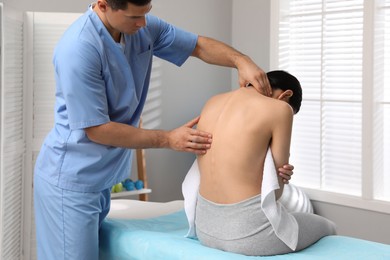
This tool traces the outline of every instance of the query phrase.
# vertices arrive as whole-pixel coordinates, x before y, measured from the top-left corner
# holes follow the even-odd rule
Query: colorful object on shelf
[[[116,184],[112,187],[111,192],[115,193],[117,192],[121,192],[123,191],[123,187],[122,183],[117,183],[119,184]]]
[[[144,184],[142,180],[133,181],[129,178],[128,178],[123,181],[119,183],[114,185],[111,190],[112,193],[115,193],[123,191],[128,191],[139,190],[144,188]]]
[[[127,179],[121,183],[123,183],[123,185],[127,191],[131,191],[136,189],[134,188],[136,188],[134,183],[131,179]]]
[[[142,180],[137,180],[135,183],[135,187],[138,191],[139,190],[144,188],[144,184]]]

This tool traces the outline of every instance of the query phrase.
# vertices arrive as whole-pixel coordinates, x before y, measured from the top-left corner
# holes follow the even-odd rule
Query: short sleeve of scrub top
[[[72,45],[72,50],[69,48],[62,48],[62,52],[57,52],[54,66],[57,71],[56,75],[57,84],[63,87],[56,91],[60,91],[66,105],[69,127],[74,130],[102,124],[106,123],[110,121],[108,114],[108,107],[104,81],[101,72],[103,68],[97,50],[84,42],[78,41]]]
[[[167,23],[163,20],[149,14],[147,17],[148,28],[153,38],[154,46],[153,50],[155,56],[171,62],[178,66],[182,65],[192,53],[195,47],[197,42],[198,36],[192,33],[183,30],[179,28]]]

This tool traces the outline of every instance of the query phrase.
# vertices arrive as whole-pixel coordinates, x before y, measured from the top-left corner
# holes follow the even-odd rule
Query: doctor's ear
[[[290,97],[294,96],[293,95],[293,91],[289,89],[283,92],[279,95],[278,99],[281,100],[288,102]]]
[[[105,12],[107,9],[108,5],[106,1],[104,0],[98,0],[96,4],[100,11]]]

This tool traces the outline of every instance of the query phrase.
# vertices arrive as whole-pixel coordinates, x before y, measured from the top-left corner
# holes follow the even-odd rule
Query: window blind
[[[342,1],[338,0],[292,0],[288,1],[280,1],[279,32],[278,39],[278,67],[292,73],[300,80],[303,90],[303,97],[302,110],[295,116],[290,159],[299,174],[294,175],[294,183],[306,187],[356,196],[362,196],[363,185],[362,181],[363,139],[363,66],[364,0],[358,0]]]
[[[1,28],[1,108],[0,120],[1,122],[0,173],[0,259],[21,259],[22,221],[23,212],[22,208],[23,188],[23,176],[25,151],[23,97],[24,97],[23,84],[23,28],[22,15],[4,7],[0,3],[1,20],[0,24]]]
[[[322,191],[348,195],[368,201],[385,201],[390,201],[390,175],[386,164],[390,156],[390,77],[389,73],[390,69],[390,0],[365,1],[361,0],[280,0],[275,10],[279,11],[275,24],[278,24],[274,67],[284,69],[296,75],[303,85],[303,98],[302,111],[295,117],[290,161],[297,167],[293,182],[301,186]],[[354,200],[357,205],[369,205]],[[369,208],[380,209],[375,206]]]

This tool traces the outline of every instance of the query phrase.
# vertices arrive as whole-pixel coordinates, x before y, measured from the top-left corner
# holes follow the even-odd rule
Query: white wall
[[[316,213],[330,219],[336,223],[338,234],[348,236],[370,240],[383,243],[390,244],[390,215],[383,213],[349,207],[317,201],[313,201],[313,206]]]
[[[270,67],[270,58],[269,54],[270,44],[269,36],[270,36],[270,0],[244,0],[246,1],[233,0],[232,17],[232,45],[244,53],[251,57],[253,61],[265,71],[268,71]],[[233,87],[237,87],[238,78],[235,72],[232,76]]]
[[[84,12],[88,6],[94,0],[70,0],[66,1],[52,0],[53,1],[47,0],[1,0],[7,6],[11,6],[19,10],[24,11],[52,12]]]

